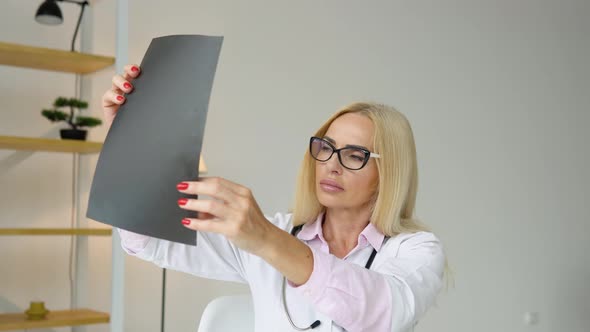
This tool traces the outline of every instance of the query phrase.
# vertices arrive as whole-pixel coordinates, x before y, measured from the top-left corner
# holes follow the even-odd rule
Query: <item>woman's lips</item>
[[[330,180],[324,180],[320,181],[320,188],[324,191],[333,193],[340,192],[344,191],[344,190],[336,181]]]

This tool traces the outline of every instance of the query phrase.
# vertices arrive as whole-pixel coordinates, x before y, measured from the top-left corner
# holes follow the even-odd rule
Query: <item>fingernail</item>
[[[185,182],[182,182],[177,184],[177,189],[180,190],[184,190],[188,188],[189,184]]]
[[[118,96],[115,98],[119,101],[123,101],[124,97],[122,96]]]
[[[131,89],[132,88],[131,84],[130,84],[126,82],[125,84],[124,82],[124,88],[127,89]]]
[[[135,66],[132,66],[131,69],[133,72],[138,72],[139,70],[139,68]]]
[[[182,206],[186,205],[188,201],[188,199],[184,198],[180,198],[182,199],[178,199],[178,204]]]
[[[191,220],[186,218],[185,217],[182,221],[182,224],[187,225],[189,225],[191,222]]]

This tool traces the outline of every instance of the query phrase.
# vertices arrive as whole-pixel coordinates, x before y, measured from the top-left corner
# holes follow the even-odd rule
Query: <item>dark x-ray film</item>
[[[180,221],[185,217],[196,217],[196,212],[181,209],[176,202],[179,198],[186,197],[175,188],[180,181],[197,180],[200,155],[210,96],[223,38],[197,35],[172,35],[152,39],[141,63],[141,73],[133,82],[134,90],[120,108],[106,138],[98,160],[90,192],[87,214],[88,218],[126,230],[158,238],[186,244],[196,245],[196,233],[184,227]]]

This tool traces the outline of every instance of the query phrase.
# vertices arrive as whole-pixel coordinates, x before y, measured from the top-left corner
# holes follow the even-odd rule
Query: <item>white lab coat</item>
[[[193,246],[152,238],[147,243],[144,249],[136,253],[129,250],[124,240],[123,247],[126,252],[165,268],[181,271],[201,277],[249,284],[254,304],[256,332],[295,331],[288,321],[284,312],[281,297],[282,275],[270,265],[259,257],[240,250],[219,234],[197,232],[197,246]],[[433,303],[442,286],[442,272],[444,268],[444,255],[439,240],[430,232],[420,232],[411,234],[401,234],[386,241],[374,259],[371,270],[387,275],[390,289],[384,291],[392,292],[394,314],[391,318],[391,332],[411,332],[416,322]],[[312,331],[319,332],[346,331],[329,318],[319,312],[295,289],[287,284],[287,304],[294,323],[301,327],[307,327],[316,320],[321,320],[321,325]],[[364,266],[373,249],[370,245],[347,257],[348,262]],[[268,219],[274,224],[288,233],[292,229],[291,214],[280,214]],[[420,250],[428,251],[428,260],[412,258],[420,256]],[[420,243],[429,243],[422,249]],[[440,244],[433,248],[432,243]]]

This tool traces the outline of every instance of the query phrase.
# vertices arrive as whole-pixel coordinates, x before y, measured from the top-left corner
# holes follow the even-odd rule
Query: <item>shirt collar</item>
[[[304,224],[301,230],[297,235],[297,238],[307,241],[314,240],[317,236],[322,242],[326,243],[326,242],[323,236],[322,221],[323,221],[324,213],[321,213],[316,219],[315,221]],[[359,245],[363,245],[363,241],[367,242],[375,249],[379,251],[383,243],[385,236],[370,222],[365,228],[359,235]]]
[[[362,232],[361,231],[360,237],[364,237],[369,243],[372,247],[378,251],[380,250],[383,243],[385,237],[383,233],[382,233],[371,223],[370,222]]]
[[[316,219],[315,221],[304,224],[301,230],[297,235],[297,239],[298,238],[302,240],[308,241],[312,240],[317,237],[321,238],[323,240],[322,220],[323,220],[324,213],[321,213]]]

